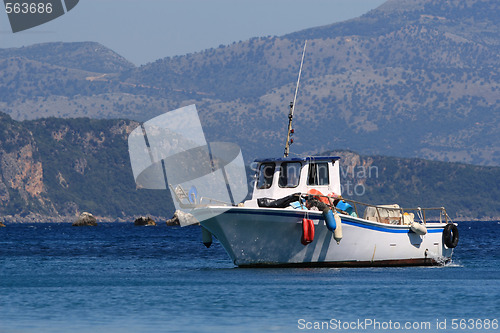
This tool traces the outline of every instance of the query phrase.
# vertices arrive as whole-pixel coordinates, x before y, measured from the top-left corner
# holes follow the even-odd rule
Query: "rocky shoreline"
[[[14,215],[8,215],[0,217],[0,222],[5,224],[18,223],[73,223],[77,220],[79,216],[74,215],[62,216],[51,216],[39,214],[33,214],[33,213],[26,216]],[[102,216],[94,215],[98,223],[133,223],[141,215],[134,216],[116,217],[106,216]],[[148,215],[159,224],[166,223],[166,221],[171,219],[171,217],[156,216]]]

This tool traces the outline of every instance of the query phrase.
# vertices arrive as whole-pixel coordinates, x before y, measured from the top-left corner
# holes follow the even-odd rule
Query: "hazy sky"
[[[5,11],[0,13],[0,48],[15,47],[53,41],[96,41],[112,49],[137,65],[143,64],[167,56],[180,55],[259,36],[280,35],[308,28],[332,23],[359,16],[381,5],[386,0],[80,0],[79,4],[68,13],[50,22],[23,32],[12,33]]]

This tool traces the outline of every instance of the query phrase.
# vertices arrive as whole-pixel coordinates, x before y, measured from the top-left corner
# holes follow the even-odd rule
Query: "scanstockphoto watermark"
[[[316,330],[351,331],[392,331],[416,331],[420,332],[425,331],[442,331],[446,330],[459,331],[496,331],[499,327],[499,322],[497,318],[493,319],[486,318],[478,319],[455,318],[449,319],[437,319],[430,321],[406,321],[378,320],[373,318],[369,318],[352,320],[342,320],[334,318],[326,321],[309,321],[303,318],[297,320],[297,328],[300,330]]]
[[[369,179],[378,179],[379,175],[379,168],[373,165],[367,166],[362,165],[352,166],[346,166],[340,165],[341,191],[343,196],[355,196],[360,197],[366,194],[366,181]],[[274,165],[268,164],[262,166],[259,170],[259,165],[256,161],[250,164],[250,168],[254,176],[250,180],[250,188],[253,188],[259,176],[259,172],[268,174],[276,172],[281,172],[279,168],[275,169]],[[287,174],[295,174],[300,175],[302,166],[300,163],[287,164]],[[318,164],[318,173],[328,174],[328,170],[321,170],[321,168],[327,168],[327,164]],[[297,170],[293,170],[293,168],[300,168]]]
[[[356,196],[360,197],[366,194],[366,179],[378,179],[379,175],[379,171],[378,167],[373,165],[367,166],[361,165],[353,166],[349,166],[345,167],[341,165],[340,167],[341,187],[342,194],[346,196]]]

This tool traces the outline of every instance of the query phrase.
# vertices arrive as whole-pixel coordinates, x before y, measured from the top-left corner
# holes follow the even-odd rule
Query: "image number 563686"
[[[53,10],[52,3],[50,2],[47,3],[39,2],[40,3],[34,2],[29,3],[27,2],[18,3],[20,2],[5,2],[6,13],[9,14],[13,13],[18,14],[45,14],[43,13],[51,14]]]

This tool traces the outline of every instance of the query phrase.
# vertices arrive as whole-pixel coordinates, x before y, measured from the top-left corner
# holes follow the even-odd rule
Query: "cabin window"
[[[275,169],[275,164],[273,163],[262,163],[259,168],[259,174],[257,184],[257,188],[260,189],[267,189],[271,187],[273,180],[274,173]]]
[[[298,186],[300,177],[301,167],[302,166],[300,162],[285,162],[281,164],[279,180],[279,186],[283,188],[293,188]]]
[[[308,180],[307,185],[321,186],[322,185],[329,185],[329,180],[328,163],[310,163],[309,167]]]

